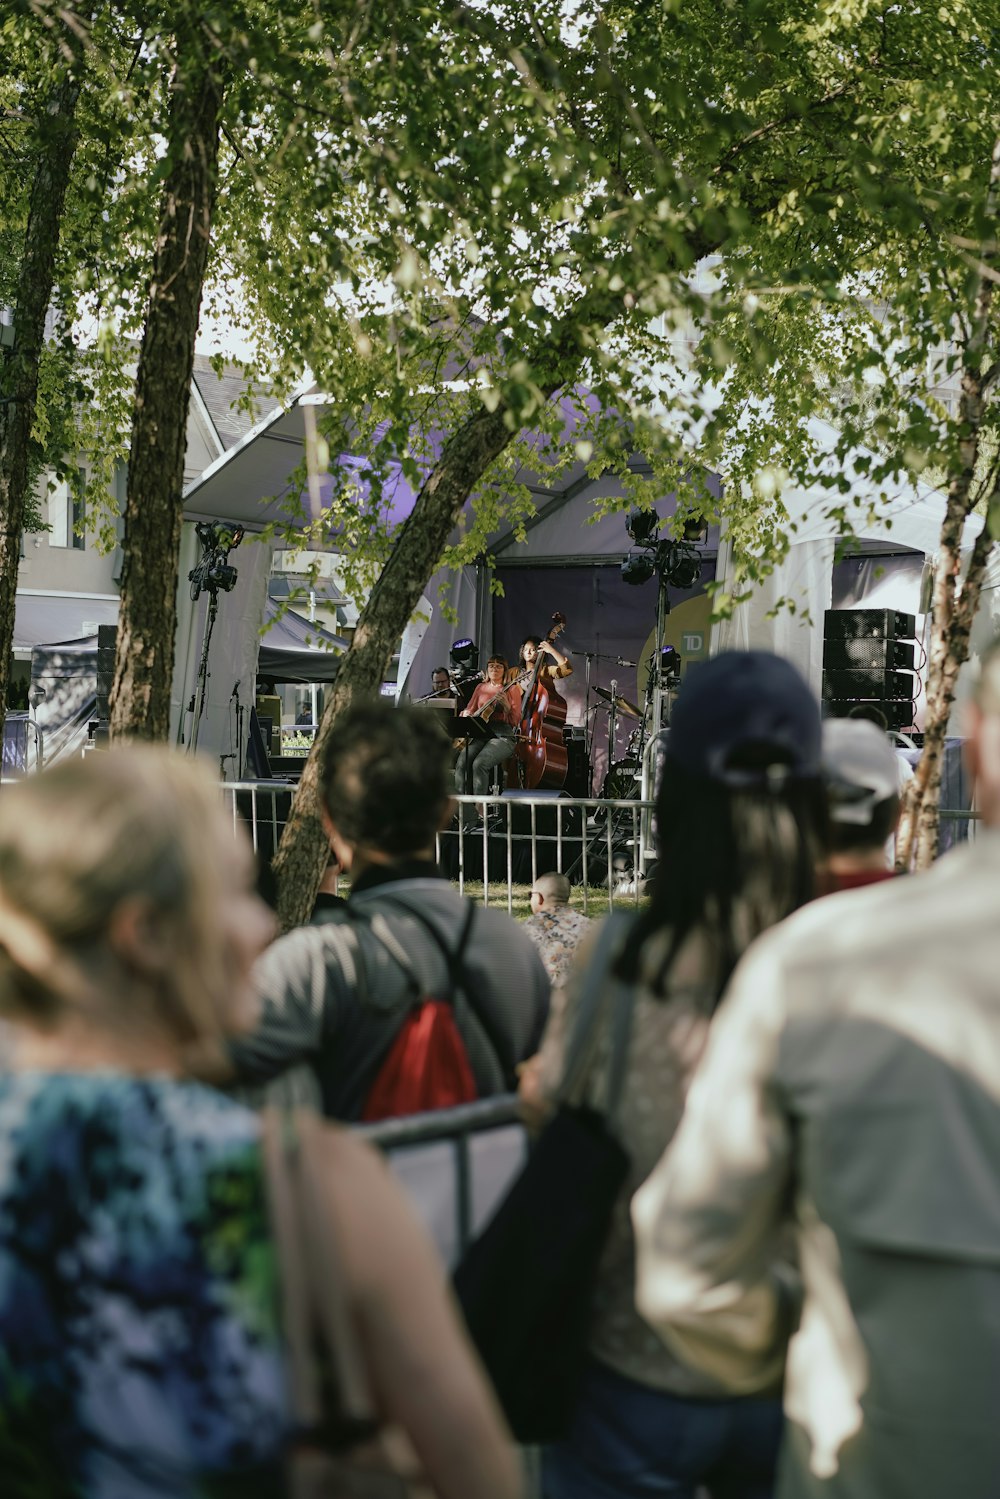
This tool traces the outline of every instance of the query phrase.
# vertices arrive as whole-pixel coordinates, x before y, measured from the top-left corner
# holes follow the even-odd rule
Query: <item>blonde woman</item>
[[[268,1228],[257,1116],[182,1074],[187,1048],[220,1040],[254,1023],[250,966],[271,935],[270,915],[254,893],[252,856],[201,769],[163,750],[136,747],[88,757],[0,789],[0,1014],[10,1025],[9,1067],[0,1078],[0,1469],[4,1499],[173,1499],[238,1494],[244,1499],[281,1496],[289,1419],[284,1356],[276,1313],[278,1267]],[[330,1131],[325,1154],[328,1189],[362,1346],[380,1409],[409,1434],[435,1491],[449,1499],[511,1499],[520,1492],[515,1457],[451,1311],[440,1266],[379,1160],[348,1136]]]

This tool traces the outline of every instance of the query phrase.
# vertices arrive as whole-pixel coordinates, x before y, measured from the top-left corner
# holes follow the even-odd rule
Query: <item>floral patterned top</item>
[[[541,910],[523,922],[523,929],[537,948],[553,989],[566,983],[572,966],[577,947],[592,928],[592,920],[566,905]]]
[[[43,1074],[29,1072],[0,1075],[0,1487],[5,1499],[265,1499],[281,1496],[281,1455],[288,1424],[285,1372],[277,1319],[277,1265],[267,1225],[257,1119],[249,1111],[201,1085],[161,1077],[135,1078],[111,1073]]]

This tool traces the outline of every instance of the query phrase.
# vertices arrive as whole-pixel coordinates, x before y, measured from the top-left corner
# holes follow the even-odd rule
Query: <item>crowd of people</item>
[[[1000,1354],[1000,1027],[993,984],[1000,816],[1000,645],[984,658],[966,745],[984,831],[921,874],[892,878],[890,860],[904,774],[884,733],[866,721],[822,722],[816,699],[789,663],[763,652],[727,653],[691,670],[674,709],[657,803],[658,867],[647,899],[624,928],[583,917],[565,874],[539,875],[524,923],[460,897],[434,863],[435,836],[453,815],[450,742],[430,711],[377,701],[353,707],[324,758],[318,791],[332,856],[311,924],[276,938],[245,839],[233,834],[208,773],[190,761],[151,746],[112,749],[5,786],[0,801],[0,1473],[10,1499],[176,1499],[425,1492],[451,1499],[511,1499],[524,1492],[524,1468],[435,1253],[384,1162],[350,1130],[417,1065],[443,1101],[520,1092],[525,1117],[541,1132],[564,1105],[563,1079],[586,1052],[581,1108],[599,1112],[621,1026],[610,1005],[589,1006],[595,972],[630,1000],[615,1136],[628,1159],[586,1305],[587,1335],[569,1422],[541,1453],[543,1499],[994,1499],[1000,1456],[993,1405]],[[307,1272],[329,1363],[308,1402],[289,1309],[283,1175],[307,1163],[314,1164],[302,1234],[334,1248]],[[335,1280],[371,1396],[371,1418],[350,1421],[328,1281]],[[360,1487],[391,1468],[396,1490]],[[559,652],[530,642],[559,672]]]

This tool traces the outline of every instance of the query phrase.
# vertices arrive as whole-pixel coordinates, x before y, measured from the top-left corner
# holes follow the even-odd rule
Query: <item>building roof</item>
[[[221,375],[216,372],[208,355],[196,354],[194,361],[194,379],[224,449],[228,450],[236,444],[273,405],[270,386],[266,382],[255,383],[250,380],[240,365],[224,364]],[[252,402],[251,411],[239,405],[248,391]]]

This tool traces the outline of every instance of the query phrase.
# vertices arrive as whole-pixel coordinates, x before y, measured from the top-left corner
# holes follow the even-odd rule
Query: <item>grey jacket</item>
[[[715,1021],[678,1135],[632,1204],[638,1247],[637,1306],[676,1350],[738,1392],[765,1388],[786,1361],[785,1402],[789,1426],[778,1491],[782,1499],[994,1499],[1000,1489],[1000,863],[1000,835],[990,833],[946,856],[928,873],[820,900],[757,942],[741,963]],[[797,1238],[802,1282],[801,1316],[795,1328],[794,1288],[778,1269],[781,1238],[791,1225]]]
[[[275,942],[257,963],[256,980],[262,1003],[262,1017],[256,1032],[231,1047],[241,1083],[262,1083],[306,1061],[315,1069],[327,1115],[350,1122],[360,1118],[368,1091],[413,1001],[412,981],[370,920],[379,916],[404,951],[423,992],[442,996],[448,986],[448,960],[423,923],[431,921],[450,951],[456,949],[470,905],[445,880],[422,877],[385,883],[351,896],[350,906],[357,918],[296,929]],[[549,982],[533,944],[507,914],[482,907],[475,912],[464,960],[468,991],[455,997],[455,1020],[467,1050],[480,1098],[515,1087],[515,1067],[538,1049],[548,1010]]]

